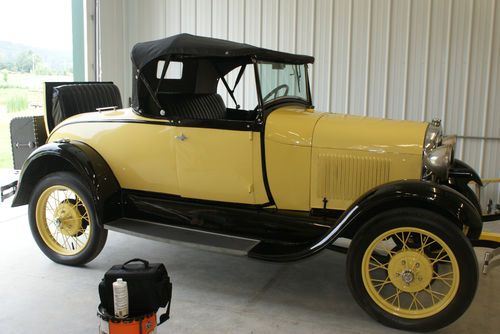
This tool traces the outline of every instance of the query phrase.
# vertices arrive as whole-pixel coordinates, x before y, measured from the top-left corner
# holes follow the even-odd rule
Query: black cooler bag
[[[121,265],[114,265],[105,273],[104,277],[99,285],[99,293],[102,307],[106,310],[108,314],[114,315],[113,290],[112,284],[120,277],[127,283],[129,302],[129,316],[134,317],[157,312],[158,309],[169,305],[167,312],[160,319],[162,322],[168,319],[172,289],[172,285],[164,264],[158,263],[153,263],[140,259],[132,259]]]

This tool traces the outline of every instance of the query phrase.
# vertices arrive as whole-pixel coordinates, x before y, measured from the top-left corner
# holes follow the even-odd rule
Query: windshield
[[[307,101],[307,85],[306,66],[303,64],[291,64],[264,62],[259,62],[257,65],[263,104],[264,103],[268,103],[272,101],[284,98],[293,98]]]

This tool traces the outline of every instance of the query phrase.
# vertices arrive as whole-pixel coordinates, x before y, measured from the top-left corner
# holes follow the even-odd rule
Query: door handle
[[[186,140],[188,138],[182,133],[179,135],[175,136],[176,139],[182,141]]]

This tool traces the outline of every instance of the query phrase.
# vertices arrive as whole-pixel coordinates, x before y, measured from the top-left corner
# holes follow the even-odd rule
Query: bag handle
[[[134,262],[141,262],[143,263],[145,268],[148,268],[149,266],[149,262],[145,260],[139,258],[135,258],[126,262],[122,265],[122,269],[126,269],[126,265],[131,263]]]

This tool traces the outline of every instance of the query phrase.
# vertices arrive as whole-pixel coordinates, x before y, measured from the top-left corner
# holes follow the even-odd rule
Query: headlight
[[[429,170],[438,178],[442,180],[447,179],[448,175],[448,171],[451,164],[453,160],[453,147],[450,145],[443,145],[436,148],[430,151],[424,151],[424,163],[425,167]]]
[[[437,147],[441,144],[442,138],[442,134],[441,121],[438,119],[433,119],[431,123],[429,125],[426,131],[424,145],[424,150],[425,152],[429,152]]]

